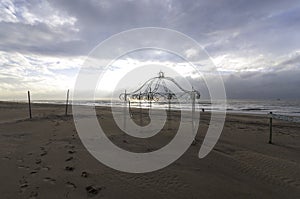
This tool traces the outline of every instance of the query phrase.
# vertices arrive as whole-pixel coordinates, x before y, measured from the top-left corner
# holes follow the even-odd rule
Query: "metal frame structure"
[[[154,77],[146,81],[144,84],[134,91],[129,93],[125,92],[120,94],[119,96],[120,100],[125,101],[129,100],[146,101],[163,101],[167,100],[170,101],[174,99],[177,99],[182,98],[187,95],[191,99],[195,98],[196,99],[200,99],[200,92],[196,90],[193,89],[192,91],[187,90],[181,87],[173,78],[169,77],[165,77],[164,73],[161,70],[158,74],[158,77]],[[175,86],[181,91],[180,93],[176,93],[172,92],[170,88],[168,86],[169,82]]]
[[[196,99],[200,99],[200,92],[194,89],[193,87],[191,91],[182,88],[172,77],[165,77],[164,72],[160,71],[157,77],[152,78],[146,81],[144,84],[134,91],[129,93],[125,92],[119,95],[120,100],[124,101],[125,104],[127,104],[128,100],[130,117],[132,117],[131,109],[130,104],[131,100],[138,101],[140,105],[140,123],[143,124],[142,115],[142,101],[147,101],[151,105],[152,101],[156,102],[159,101],[164,101],[164,102],[168,101],[169,109],[169,116],[171,116],[171,100],[175,100],[181,98],[185,96],[191,101],[192,109],[192,132],[196,135],[195,112],[195,105]],[[168,87],[169,83],[170,83],[177,87],[180,91],[180,93],[176,93],[172,92],[170,88]],[[126,127],[126,109],[127,105],[125,105],[124,108],[124,130]]]

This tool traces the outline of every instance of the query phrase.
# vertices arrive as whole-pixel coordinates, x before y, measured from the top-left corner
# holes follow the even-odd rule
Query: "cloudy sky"
[[[300,5],[300,1],[254,0],[185,0],[72,0],[0,0],[0,100],[11,100],[26,99],[26,90],[31,90],[36,99],[56,99],[63,98],[66,89],[73,88],[77,73],[84,60],[91,50],[102,41],[119,32],[134,28],[147,27],[160,27],[173,29],[181,32],[196,40],[208,53],[223,76],[228,98],[300,98]]]

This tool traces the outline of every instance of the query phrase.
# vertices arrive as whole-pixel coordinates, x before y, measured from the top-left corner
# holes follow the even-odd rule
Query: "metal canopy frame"
[[[129,100],[146,101],[161,101],[177,99],[182,98],[187,95],[188,96],[193,100],[194,99],[200,99],[200,92],[194,89],[190,91],[183,88],[172,78],[170,77],[165,77],[164,73],[160,70],[157,77],[154,77],[148,80],[137,89],[135,91],[127,93],[125,89],[125,92],[120,94],[119,96],[120,100],[125,101],[125,102]],[[168,87],[168,83],[171,83],[177,87],[180,91],[180,93],[176,93],[172,92],[170,88]]]
[[[183,88],[171,77],[165,77],[164,72],[160,71],[157,77],[154,77],[148,80],[137,89],[135,91],[127,93],[126,91],[119,95],[120,100],[124,101],[125,104],[129,103],[129,113],[132,118],[132,114],[130,105],[131,99],[139,101],[140,107],[140,123],[143,124],[142,115],[142,101],[148,101],[151,108],[152,101],[156,102],[161,100],[168,101],[169,109],[169,116],[171,116],[171,100],[176,99],[182,98],[186,95],[191,100],[192,110],[192,131],[196,136],[195,111],[195,103],[196,99],[200,99],[200,92],[194,89],[194,88],[190,91]],[[174,94],[168,86],[167,82],[172,83],[182,92]],[[126,129],[127,113],[126,115],[127,104],[124,107],[124,129]]]

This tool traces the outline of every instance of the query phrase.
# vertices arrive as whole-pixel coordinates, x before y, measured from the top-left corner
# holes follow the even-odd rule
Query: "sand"
[[[0,102],[0,185],[0,198],[70,198],[74,199],[79,198],[152,198],[284,198],[300,198],[300,124],[274,120],[273,125],[274,132],[273,137],[274,144],[268,144],[269,125],[267,115],[248,115],[228,114],[225,125],[220,139],[211,153],[203,159],[198,159],[198,153],[209,122],[209,113],[202,114],[197,140],[182,157],[169,166],[161,170],[144,174],[132,174],[120,172],[112,169],[97,161],[83,146],[77,134],[72,116],[64,116],[64,106],[42,104],[33,106],[33,119],[29,120],[27,104]],[[179,113],[173,113],[172,120],[166,128],[159,135],[149,139],[142,140],[121,134],[112,121],[109,108],[99,107],[97,111],[99,122],[104,125],[110,139],[117,145],[125,149],[138,152],[144,152],[156,150],[172,139],[178,123],[176,119]],[[144,122],[147,123],[147,118],[144,112]],[[133,117],[137,120],[137,110]]]

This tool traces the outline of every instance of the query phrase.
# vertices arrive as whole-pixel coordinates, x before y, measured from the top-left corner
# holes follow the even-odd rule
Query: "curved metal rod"
[[[193,92],[195,95],[196,99],[200,99],[200,95],[199,91],[193,89],[192,91],[187,90],[181,87],[173,78],[169,77],[165,77],[162,75],[158,76],[160,77],[154,77],[146,81],[144,84],[134,91],[129,93],[121,93],[118,97],[122,100],[127,98],[127,96],[131,96],[134,99],[139,99],[137,100],[146,99],[153,99],[156,98],[157,100],[159,95],[165,99],[173,99],[178,98],[167,86],[165,81],[163,80],[168,80],[175,84],[180,90],[184,92],[185,93],[179,96],[181,97],[186,93],[192,96]],[[166,93],[157,92],[160,86],[162,86],[162,87],[165,92]],[[157,80],[154,86],[154,90],[151,90],[153,83],[154,85],[155,80]],[[143,93],[142,90],[146,85],[146,88]]]

